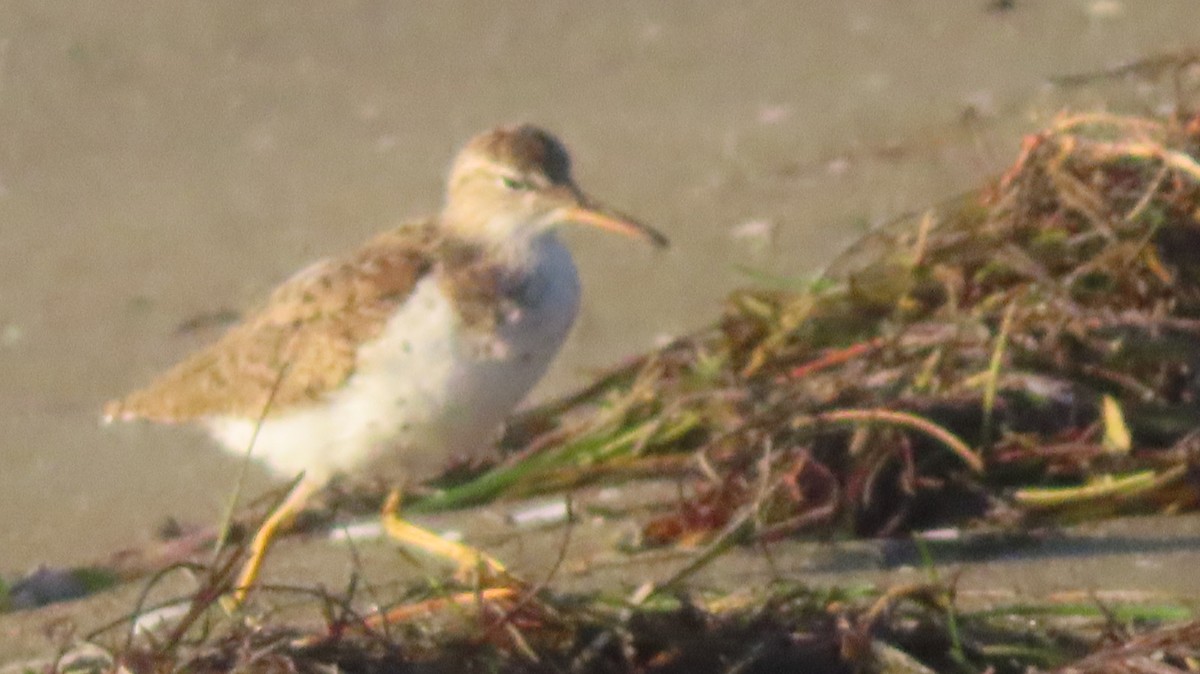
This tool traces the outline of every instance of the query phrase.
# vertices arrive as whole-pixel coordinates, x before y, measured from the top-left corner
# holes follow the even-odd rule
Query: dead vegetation
[[[213,600],[198,594],[181,622],[155,629],[147,614],[139,617],[136,637],[125,622],[88,637],[89,648],[76,648],[51,662],[31,664],[21,671],[166,673],[262,672],[434,673],[463,671],[602,674],[630,672],[705,673],[798,671],[915,673],[960,671],[1027,672],[1031,670],[1071,672],[1189,672],[1200,653],[1197,623],[1177,624],[1190,610],[1172,605],[1049,602],[966,611],[956,608],[953,584],[933,583],[893,587],[885,592],[862,588],[813,589],[787,583],[727,594],[695,592],[655,596],[640,602],[619,596],[563,596],[543,591],[534,596],[479,596],[472,602],[445,604],[441,598],[401,601],[395,620],[384,620],[382,612],[358,613],[348,598],[297,589],[265,588],[277,602],[290,593],[323,612],[321,619],[301,621],[267,612],[236,620],[211,611]],[[1148,630],[1148,626],[1175,622],[1177,626]]]

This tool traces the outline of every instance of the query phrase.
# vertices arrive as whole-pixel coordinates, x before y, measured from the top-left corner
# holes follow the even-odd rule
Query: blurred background
[[[577,329],[536,398],[581,385],[594,370],[716,319],[725,292],[770,277],[801,279],[812,275],[866,229],[979,185],[1014,160],[1022,138],[1065,108],[1166,111],[1175,103],[1170,81],[1104,78],[1076,86],[1061,79],[1196,45],[1200,6],[1196,1],[856,0],[841,2],[529,2],[236,1],[153,3],[130,0],[0,0],[0,574],[91,559],[149,539],[165,519],[213,522],[233,488],[236,463],[195,432],[145,427],[99,427],[98,407],[219,334],[221,326],[304,263],[354,247],[373,232],[438,209],[446,163],[469,135],[501,123],[530,120],[557,132],[573,150],[579,182],[598,198],[669,233],[675,246],[665,254],[587,231],[569,234],[586,288]],[[256,473],[253,491],[269,483]]]

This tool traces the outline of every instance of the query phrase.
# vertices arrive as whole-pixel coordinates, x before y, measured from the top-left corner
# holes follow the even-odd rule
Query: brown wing
[[[340,385],[354,371],[357,346],[378,336],[395,308],[434,265],[433,248],[438,245],[435,227],[428,223],[385,232],[345,258],[322,261],[307,268],[275,289],[264,306],[230,329],[220,340],[178,363],[146,387],[104,405],[105,419],[145,419],[162,422],[180,422],[218,414],[257,419],[269,403],[274,412],[321,398],[323,394]]]

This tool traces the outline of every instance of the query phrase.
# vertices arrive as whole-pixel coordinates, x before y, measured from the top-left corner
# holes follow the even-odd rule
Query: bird
[[[569,152],[558,138],[538,126],[523,124],[494,128],[472,137],[451,162],[440,213],[381,232],[353,251],[309,265],[275,288],[265,300],[217,339],[161,373],[146,386],[103,405],[102,420],[200,424],[227,451],[256,458],[276,477],[295,480],[293,489],[257,532],[234,590],[234,604],[240,604],[255,581],[272,540],[300,511],[310,495],[336,475],[370,470],[377,465],[398,466],[405,481],[436,474],[454,456],[471,458],[491,451],[503,421],[539,381],[568,335],[579,308],[581,287],[574,259],[556,233],[561,224],[587,225],[667,247],[664,234],[589,197],[575,184]],[[385,512],[386,530],[397,538],[466,565],[483,561],[492,571],[504,573],[501,563],[464,545],[449,542]]]

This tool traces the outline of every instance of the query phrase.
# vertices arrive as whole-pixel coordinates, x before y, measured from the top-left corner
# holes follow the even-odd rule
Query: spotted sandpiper
[[[239,602],[253,580],[272,537],[301,508],[307,496],[336,473],[357,471],[380,462],[396,463],[411,479],[443,466],[451,455],[471,456],[490,449],[496,428],[541,377],[567,335],[577,312],[580,288],[574,261],[554,232],[565,222],[591,225],[665,245],[667,240],[655,230],[593,202],[573,182],[568,152],[559,140],[540,128],[526,125],[493,129],[470,140],[451,165],[443,210],[436,217],[384,232],[344,257],[322,260],[302,270],[274,290],[265,303],[213,343],[169,369],[144,388],[104,405],[105,420],[147,420],[166,423],[201,422],[228,451],[251,454],[282,478],[304,477],[259,532],[235,594]],[[465,550],[395,520],[392,534],[464,563]]]

